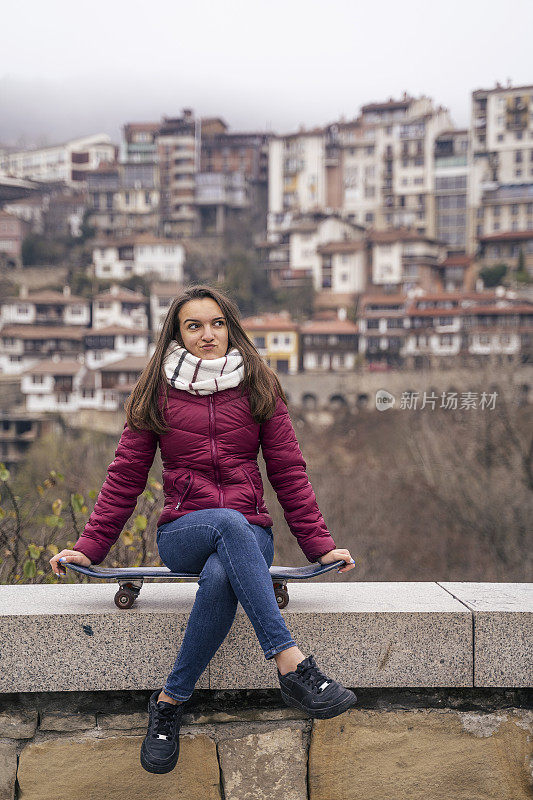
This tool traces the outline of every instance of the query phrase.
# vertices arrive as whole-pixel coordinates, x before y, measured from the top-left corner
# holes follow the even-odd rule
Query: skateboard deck
[[[156,578],[174,578],[198,580],[199,575],[190,573],[174,572],[166,567],[138,567],[112,568],[95,566],[87,567],[75,563],[65,562],[60,565],[94,579],[104,579],[115,580],[119,582],[119,588],[115,595],[115,604],[119,609],[130,609],[140,592],[145,579]],[[280,608],[286,607],[289,601],[287,586],[287,580],[303,580],[320,575],[344,565],[345,560],[339,560],[328,564],[313,564],[306,566],[295,567],[283,566],[273,566],[269,568],[277,601]]]

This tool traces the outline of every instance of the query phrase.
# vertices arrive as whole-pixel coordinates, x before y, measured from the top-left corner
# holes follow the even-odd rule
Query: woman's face
[[[220,306],[211,298],[203,298],[188,301],[180,308],[179,315],[180,334],[184,346],[190,353],[202,359],[213,359],[223,357],[227,352],[229,339],[226,321]]]

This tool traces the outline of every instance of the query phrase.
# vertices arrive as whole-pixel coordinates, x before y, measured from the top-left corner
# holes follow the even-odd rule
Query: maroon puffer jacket
[[[159,441],[163,466],[164,508],[157,522],[157,526],[195,510],[219,507],[230,508],[241,512],[249,522],[266,527],[273,524],[263,498],[263,485],[257,462],[258,451],[261,446],[269,480],[274,488],[290,529],[308,560],[312,562],[336,547],[322,517],[306,473],[306,468],[285,403],[279,397],[273,418],[261,424],[255,422],[251,414],[247,395],[242,395],[240,386],[204,396],[196,396],[168,385],[168,403],[163,416],[171,430],[159,436],[150,430],[132,431],[126,424],[93,511],[74,549],[84,553],[94,565],[101,563],[120,534],[146,484]]]

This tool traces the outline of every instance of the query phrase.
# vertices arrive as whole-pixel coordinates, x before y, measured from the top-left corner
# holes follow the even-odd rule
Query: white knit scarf
[[[175,388],[183,390],[196,395],[207,395],[222,390],[237,386],[242,380],[244,376],[244,365],[241,353],[235,348],[230,350],[225,356],[214,359],[200,359],[181,346],[176,341],[172,341],[168,348],[163,361],[163,370],[168,383]]]

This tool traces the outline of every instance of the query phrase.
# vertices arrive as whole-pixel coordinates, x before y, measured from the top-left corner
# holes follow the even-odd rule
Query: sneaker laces
[[[181,707],[181,703],[175,706],[172,704],[160,705],[155,702],[155,707],[153,731],[153,736],[156,738],[168,738],[172,736],[173,732],[173,728],[178,717],[178,712]]]
[[[316,664],[313,654],[297,665],[296,672],[297,674],[301,675],[303,683],[309,685],[312,692],[319,693],[323,691],[332,681],[332,679],[325,675]]]

